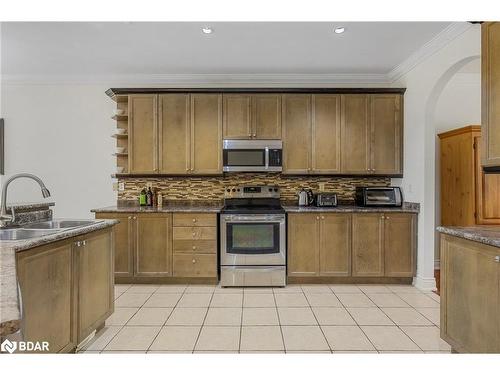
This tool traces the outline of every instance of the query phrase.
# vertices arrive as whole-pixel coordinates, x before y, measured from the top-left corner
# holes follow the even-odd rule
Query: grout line
[[[206,313],[205,314],[204,318],[200,327],[200,330],[196,339],[192,352],[194,354],[196,347],[202,332],[205,325],[205,323],[212,300],[215,293],[215,288],[214,288],[211,294],[210,300],[208,304]],[[187,288],[186,289],[187,291]]]
[[[275,308],[278,320],[278,323],[280,330],[283,345],[283,349],[286,355],[287,352],[286,345],[285,343],[283,331],[280,319],[278,308],[276,300],[276,297],[274,289],[273,288],[272,293],[273,297],[275,306],[274,306]],[[302,288],[301,289],[302,291]]]
[[[321,326],[308,299],[306,293],[303,293],[304,297],[306,300],[308,304],[310,310],[314,317],[326,343],[327,343],[328,348],[330,349],[330,353],[333,353],[333,350],[326,336],[326,335]],[[333,294],[333,291],[332,292]]]

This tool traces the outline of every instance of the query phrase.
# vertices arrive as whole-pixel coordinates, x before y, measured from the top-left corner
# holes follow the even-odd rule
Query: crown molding
[[[404,61],[391,70],[387,75],[387,79],[392,83],[393,83],[409,72],[426,59],[441,49],[453,40],[473,26],[473,25],[467,22],[454,22],[412,54]]]
[[[389,86],[389,82],[386,74],[150,74],[140,74],[136,75],[5,75],[1,76],[1,83],[7,85],[14,84],[23,85],[30,84],[39,85],[62,84],[80,85],[100,84],[110,86],[134,86],[138,87],[152,85],[159,87],[167,87],[171,86],[180,87],[207,87],[211,86],[224,87],[284,87],[288,86],[299,87],[317,87],[362,85],[363,87],[370,86]]]

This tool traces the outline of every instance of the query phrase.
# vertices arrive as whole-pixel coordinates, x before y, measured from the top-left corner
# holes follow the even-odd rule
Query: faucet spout
[[[0,222],[0,227],[6,227],[10,221],[12,223],[15,219],[15,215],[13,210],[11,215],[8,215],[6,211],[7,192],[9,184],[13,181],[19,178],[28,178],[33,180],[37,182],[41,189],[42,195],[45,199],[51,196],[50,191],[46,187],[44,183],[40,178],[35,175],[27,173],[20,173],[12,176],[4,183],[1,194]]]

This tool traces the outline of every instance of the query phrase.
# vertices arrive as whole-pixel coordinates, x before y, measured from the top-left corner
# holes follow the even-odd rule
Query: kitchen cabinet
[[[190,109],[190,122],[191,126],[190,133],[190,174],[222,174],[222,94],[191,94],[190,97],[191,104]]]
[[[121,260],[115,258],[115,264],[120,264],[122,272],[115,271],[115,279],[120,282],[158,282],[157,280],[167,280],[172,277],[195,278],[203,277],[210,278],[217,278],[217,213],[179,213],[96,213],[96,218],[117,219],[122,221],[116,228],[117,246],[116,254],[122,254]],[[129,268],[125,268],[125,264],[129,264]],[[130,263],[125,263],[126,258]]]
[[[340,174],[340,107],[341,99],[340,95],[328,94],[316,94],[314,95],[283,95],[283,145],[284,159],[283,174]]]
[[[481,44],[481,62],[482,66],[481,70],[482,92],[481,108],[483,135],[482,165],[486,168],[496,171],[500,170],[500,22],[485,22],[481,24],[482,43]]]
[[[281,94],[223,94],[223,129],[224,139],[281,139]]]
[[[322,213],[315,214],[300,213],[288,215],[288,276],[349,276],[351,267],[351,215],[342,214]]]
[[[130,95],[128,100],[129,102],[128,110],[129,122],[128,155],[129,165],[129,173],[133,174],[148,173],[158,173],[158,131],[157,108],[157,95],[151,94],[138,94],[136,95]]]
[[[135,276],[163,277],[172,275],[172,256],[171,243],[172,239],[171,228],[171,214],[151,214],[137,214],[133,216],[134,226],[134,230]]]
[[[173,213],[173,275],[176,277],[217,277],[217,235],[216,214],[192,213]]]
[[[114,272],[115,276],[132,277],[134,271],[133,266],[134,262],[133,259],[134,255],[133,248],[133,241],[131,236],[133,236],[133,216],[125,213],[119,214],[114,214],[100,213],[95,215],[97,219],[115,219],[120,221],[114,227]]]
[[[370,103],[370,112],[371,140],[370,144],[371,172],[375,174],[392,175],[402,174],[402,147],[403,143],[402,118],[402,101],[400,95],[390,94],[373,94],[369,95]]]
[[[352,276],[384,276],[384,215],[379,213],[364,213],[362,214],[353,214],[352,219],[352,231],[353,235],[352,244]]]
[[[24,341],[48,341],[50,352],[71,352],[93,331],[103,326],[105,321],[114,311],[113,258],[114,254],[112,229],[105,229],[23,251],[16,253],[17,270],[22,299]]]
[[[159,114],[158,118],[159,126],[159,169],[161,174],[184,174],[190,171],[191,166],[190,147],[191,142],[190,129],[190,94],[163,94],[159,96]]]
[[[385,276],[394,277],[413,277],[416,269],[416,215],[403,213],[396,213],[386,212],[384,215],[384,272]]]
[[[452,226],[468,226],[481,224],[496,225],[500,224],[500,174],[485,173],[481,165],[482,130],[480,125],[473,125],[455,129],[439,134],[440,145],[441,225]]]
[[[448,342],[455,351],[473,353],[500,353],[500,264],[497,260],[500,255],[500,249],[495,247],[441,233],[440,243],[441,249],[441,302],[440,306],[441,312],[440,326],[441,338]]]
[[[73,245],[75,249],[75,270],[77,289],[77,342],[81,342],[91,334],[95,330],[104,323],[105,319],[109,317],[114,308],[114,289],[113,258],[114,258],[111,231],[102,231],[85,236],[82,240],[79,240]]]
[[[361,174],[398,175],[402,174],[403,146],[402,96],[398,94],[351,94],[342,96],[341,131],[341,158],[342,166],[340,171],[344,174]]]
[[[34,249],[24,251],[17,254],[17,266],[18,278],[22,295],[23,313],[23,325],[24,341],[49,341],[49,349],[51,353],[68,352],[77,345],[76,333],[73,324],[74,303],[72,286],[74,282],[73,261],[73,243],[66,241],[59,243],[47,245]]]

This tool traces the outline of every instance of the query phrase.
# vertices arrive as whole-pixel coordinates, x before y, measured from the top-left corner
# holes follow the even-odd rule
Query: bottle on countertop
[[[143,188],[140,193],[139,198],[139,205],[142,206],[146,206],[147,204],[147,195],[146,188]]]
[[[148,187],[146,199],[146,202],[147,206],[153,206],[153,193],[151,189],[151,187]]]
[[[157,207],[161,208],[163,204],[163,197],[161,192],[160,190],[157,194]]]

